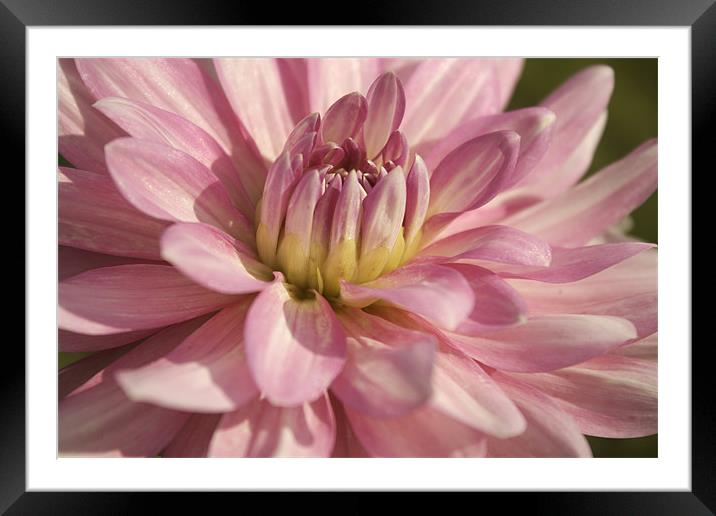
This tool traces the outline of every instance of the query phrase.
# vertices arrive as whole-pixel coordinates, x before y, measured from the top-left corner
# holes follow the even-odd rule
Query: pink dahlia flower
[[[586,435],[633,438],[657,431],[657,320],[656,249],[622,234],[623,220],[657,188],[657,145],[648,141],[621,160],[582,181],[604,126],[614,75],[607,66],[590,67],[568,80],[537,107],[502,113],[521,70],[521,60],[277,59],[80,59],[59,61],[59,148],[72,167],[59,168],[59,350],[95,352],[60,372],[59,438],[60,454],[90,456],[590,456]]]

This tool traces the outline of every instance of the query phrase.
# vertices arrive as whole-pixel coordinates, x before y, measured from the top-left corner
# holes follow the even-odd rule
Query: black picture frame
[[[421,0],[419,10],[414,2],[394,1],[384,6],[366,0],[351,18],[335,10],[337,2],[325,6],[318,2],[276,6],[257,2],[224,2],[208,0],[0,0],[0,49],[4,76],[0,83],[1,118],[5,157],[13,163],[4,179],[15,179],[24,193],[24,177],[16,171],[25,169],[23,142],[25,138],[25,30],[31,26],[92,25],[255,25],[303,22],[314,25],[351,23],[358,25],[562,25],[679,26],[691,26],[692,118],[692,166],[706,172],[713,170],[713,160],[707,161],[707,154],[716,142],[710,129],[716,119],[716,9],[713,0],[559,0],[486,2],[447,0]],[[689,515],[712,514],[716,511],[716,442],[711,425],[715,411],[711,395],[716,389],[708,353],[711,342],[702,341],[692,348],[692,492],[626,492],[479,494],[481,504],[490,496],[507,512],[523,506],[539,514],[622,514]],[[147,498],[160,497],[164,512],[172,511],[172,504],[186,508],[186,497],[179,494],[25,492],[25,355],[17,340],[6,338],[4,371],[0,376],[2,407],[0,430],[0,512],[11,514],[136,514],[150,509]],[[9,264],[13,271],[25,266],[24,232],[15,215],[5,236],[14,242]],[[374,510],[369,496],[352,495],[353,503],[334,510],[362,513]],[[25,199],[16,192],[12,200]],[[412,499],[424,503],[421,496]]]

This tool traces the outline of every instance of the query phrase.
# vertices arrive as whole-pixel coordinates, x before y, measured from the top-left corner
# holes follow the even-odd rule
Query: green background
[[[595,64],[607,64],[615,70],[615,88],[609,107],[609,114],[603,137],[598,147],[589,174],[594,172],[624,156],[644,141],[657,136],[657,59],[528,59],[509,105],[508,109],[516,109],[537,104],[571,75],[588,66]],[[657,435],[638,439],[607,439],[588,437],[595,457],[657,457]],[[657,194],[655,193],[639,208],[632,215],[634,226],[631,233],[646,241],[657,242]],[[59,368],[63,367],[87,355],[87,353],[59,353]]]

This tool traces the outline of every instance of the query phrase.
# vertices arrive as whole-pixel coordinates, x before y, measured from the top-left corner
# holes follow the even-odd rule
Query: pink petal
[[[330,250],[336,250],[341,243],[347,240],[357,240],[360,226],[360,216],[362,199],[360,193],[361,188],[358,183],[355,171],[351,171],[343,182],[336,204],[334,213],[331,215],[332,221],[330,239]]]
[[[585,434],[611,438],[629,438],[646,436],[657,433],[658,400],[657,395],[657,359],[635,358],[613,354],[608,354],[588,361],[576,366],[548,373],[523,375],[515,374],[517,378],[555,399],[562,410],[571,415]]]
[[[240,59],[236,58],[214,59],[215,65],[220,82],[236,114],[246,127],[256,143],[263,156],[270,160],[275,159],[281,151],[284,143],[293,126],[293,122],[284,90],[278,61],[274,59],[254,58]]]
[[[269,170],[266,182],[266,186],[260,207],[259,223],[257,233],[257,246],[260,258],[263,262],[271,267],[277,267],[276,254],[278,241],[290,198],[298,178],[292,167],[290,151],[283,152],[271,166]]]
[[[253,219],[254,206],[241,182],[241,176],[235,168],[229,156],[215,140],[207,132],[184,118],[169,111],[163,110],[150,105],[121,98],[106,97],[97,102],[94,107],[99,110],[125,130],[130,135],[136,138],[172,147],[189,155],[214,173],[226,188],[233,202],[248,218]]]
[[[387,251],[385,255],[386,261],[398,238],[404,219],[406,203],[406,188],[405,175],[399,166],[384,178],[378,182],[362,203],[361,232],[361,266],[363,266],[366,259],[370,259],[371,254],[374,250],[383,249]],[[364,274],[359,269],[359,274],[367,279],[373,279],[381,273],[385,262],[379,265],[379,270],[372,270]]]
[[[572,418],[560,409],[548,396],[508,375],[497,372],[492,377],[515,403],[527,421],[527,428],[521,435],[507,439],[489,438],[487,448],[488,457],[592,457],[589,445]]]
[[[451,333],[447,334],[451,344],[473,358],[489,366],[503,371],[524,372],[546,372],[576,364],[602,354],[636,337],[636,331],[633,325],[625,319],[617,317],[590,315],[551,315],[531,318],[522,325],[505,328],[481,337],[468,336]]]
[[[60,352],[94,352],[122,346],[138,341],[154,333],[157,330],[145,330],[107,335],[86,335],[59,329],[58,334],[58,348]]]
[[[507,186],[512,186],[530,173],[545,154],[550,145],[555,119],[555,114],[545,108],[534,107],[477,118],[464,123],[455,128],[443,138],[422,146],[419,150],[423,153],[428,166],[432,171],[451,150],[481,135],[497,131],[515,131],[520,137],[519,155],[515,169]]]
[[[357,92],[353,92],[342,97],[329,107],[325,115],[321,127],[321,131],[323,142],[334,142],[340,145],[345,139],[354,137],[362,128],[368,112],[367,104],[365,98]]]
[[[228,413],[223,416],[209,446],[209,457],[329,457],[335,443],[335,419],[327,396],[325,394],[314,401],[290,408],[273,406],[264,400],[256,400],[235,412]]]
[[[253,241],[253,226],[244,215],[234,207],[225,188],[210,170],[187,154],[164,145],[131,138],[116,140],[108,145],[106,151],[108,165],[111,174],[120,191],[134,206],[148,215],[163,220],[189,222],[205,222],[221,228],[232,235],[246,242]]]
[[[405,218],[404,223],[406,248],[409,248],[412,241],[417,238],[426,216],[428,208],[430,196],[430,183],[429,172],[420,155],[416,155],[412,166],[406,180],[406,199]]]
[[[654,247],[654,245],[640,242],[626,242],[628,243],[600,244],[570,249],[552,247],[552,260],[548,267],[492,267],[504,277],[522,278],[551,283],[564,283],[575,282],[605,270],[627,259]]]
[[[499,104],[496,79],[493,66],[489,60],[477,59],[427,59],[421,61],[405,85],[405,92],[407,109],[402,127],[412,145],[441,138],[463,121],[496,112]]]
[[[298,182],[289,202],[284,226],[282,239],[278,249],[278,257],[279,263],[289,282],[305,286],[308,277],[315,277],[315,268],[309,268],[308,260],[310,253],[311,238],[314,214],[319,198],[323,195],[324,185],[318,170],[314,169],[304,173]]]
[[[199,223],[177,223],[168,228],[161,237],[162,257],[178,268],[182,273],[201,285],[214,291],[226,294],[241,294],[259,291],[264,288],[271,279],[271,270],[258,261],[250,250],[230,236],[215,227]]]
[[[104,267],[120,265],[133,264],[149,263],[149,260],[129,258],[91,252],[72,247],[59,245],[58,248],[58,280],[62,280],[88,270]]]
[[[571,190],[526,209],[507,219],[503,223],[534,234],[543,238],[552,244],[567,246],[583,245],[596,236],[600,235],[610,226],[619,221],[644,202],[657,188],[657,142],[653,140],[640,146],[626,157],[592,176]]]
[[[336,421],[336,440],[333,451],[331,455],[332,458],[341,458],[356,457],[367,458],[371,456],[363,447],[358,440],[351,428],[342,406],[340,402],[336,401],[334,397],[331,397],[332,405]]]
[[[488,435],[503,438],[521,434],[525,428],[525,420],[510,399],[480,366],[462,353],[443,346],[437,354],[433,377],[434,394],[431,403],[434,408],[448,416]]]
[[[111,178],[106,175],[63,167],[58,170],[59,214],[58,238],[60,244],[102,253],[153,260],[161,260],[159,250],[159,237],[166,226],[164,222],[148,217],[125,200],[117,190]]]
[[[136,402],[144,402],[163,407],[188,412],[226,412],[235,410],[258,395],[258,389],[253,381],[244,355],[243,340],[244,321],[250,300],[246,300],[222,310],[188,337],[168,354],[138,368],[117,368],[116,379],[129,399]]]
[[[588,284],[580,286],[580,282],[563,284],[547,285],[542,283],[536,284],[544,288],[531,290],[525,298],[529,305],[531,315],[539,315],[553,313],[608,315],[623,317],[633,323],[636,328],[638,337],[645,337],[657,331],[658,317],[658,296],[656,290],[643,293],[631,293],[617,286],[617,290],[605,299],[591,294]]]
[[[525,193],[533,196],[538,199],[553,197],[569,189],[581,179],[590,167],[597,147],[601,140],[607,121],[607,112],[605,109],[590,128],[580,143],[564,157],[559,165],[545,173],[537,175],[535,179],[526,183],[520,190]]]
[[[347,334],[347,361],[344,369],[331,386],[332,391],[346,405],[357,411],[372,417],[391,417],[405,414],[424,403],[431,394],[431,377],[436,339],[432,336],[402,328],[387,321],[359,310],[346,308],[337,314]]]
[[[248,313],[245,334],[247,359],[254,379],[264,395],[272,404],[282,406],[295,406],[318,399],[343,368],[346,356],[345,335],[331,307],[323,297],[315,292],[312,299],[297,299],[289,286],[283,283],[281,274],[277,274],[277,280],[259,294]]]
[[[310,110],[325,113],[330,105],[348,92],[366,92],[371,81],[379,74],[377,59],[331,58],[307,59],[307,70],[310,104]]]
[[[456,329],[457,333],[472,335],[493,331],[502,327],[511,326],[526,321],[527,315],[527,305],[518,292],[505,281],[496,274],[480,267],[468,264],[450,264],[449,267],[459,272],[467,279],[473,290],[474,296],[474,304],[472,312]]]
[[[603,116],[609,102],[614,85],[614,72],[610,67],[602,65],[587,68],[570,78],[540,104],[555,113],[557,117],[553,133],[553,141],[547,153],[527,180],[528,183],[550,176],[559,169],[582,143]],[[580,167],[582,174],[587,169]],[[580,175],[573,179],[578,180]]]
[[[234,160],[251,199],[255,201],[260,195],[264,183],[266,170],[262,159],[254,145],[245,138],[228,101],[218,85],[197,62],[190,59],[153,59],[141,58],[113,59],[102,58],[98,59],[76,59],[77,67],[84,82],[97,99],[108,97],[120,97],[148,104],[183,117],[201,128],[213,137]]]
[[[511,97],[514,89],[516,85],[524,67],[524,59],[516,58],[493,59],[494,72],[496,76],[498,100],[498,108],[504,109]]]
[[[537,315],[552,313],[589,313],[620,316],[629,320],[636,326],[639,337],[645,336],[656,331],[657,325],[657,251],[647,250],[580,281],[555,284],[516,279],[508,281],[528,303],[530,313]]]
[[[309,103],[310,102],[308,90],[308,68],[307,59],[301,58],[277,58],[278,67],[288,108],[294,122],[301,120],[305,115],[311,111]]]
[[[365,416],[359,412],[346,408],[346,412],[352,428],[361,443],[370,455],[377,457],[483,457],[486,451],[486,440],[484,434],[447,416],[435,409],[428,406],[413,411],[406,416],[378,419]]]
[[[520,142],[519,134],[511,131],[499,131],[475,138],[458,147],[447,155],[436,168],[431,178],[431,193],[429,215],[446,212],[459,212],[476,208],[483,205],[493,198],[509,180],[516,163]]]
[[[58,289],[59,299],[58,317],[60,329],[93,335],[104,335],[160,327],[190,319],[217,309],[236,298],[207,290],[191,282],[171,266],[159,265],[125,265],[88,271],[60,282]]]
[[[221,414],[193,414],[175,436],[162,453],[162,457],[191,458],[207,457],[208,455],[210,442],[222,416]]]
[[[168,353],[199,325],[201,321],[197,320],[166,329],[122,356],[59,403],[59,453],[63,456],[145,457],[155,455],[164,448],[187,420],[188,414],[141,403],[135,403],[129,400],[114,379],[114,373],[119,369],[127,367],[139,367]]]
[[[60,154],[77,167],[95,172],[106,172],[106,166],[104,158],[104,146],[113,139],[124,136],[124,132],[104,116],[91,107],[95,100],[92,94],[88,91],[78,73],[73,59],[58,59],[58,129],[59,137],[58,142]]]
[[[405,93],[400,79],[392,72],[386,72],[377,78],[367,92],[368,114],[364,129],[365,146],[368,159],[373,159],[383,148],[392,132],[398,129],[402,120],[405,109]]]
[[[58,375],[58,398],[61,400],[91,379],[98,373],[120,357],[129,351],[134,346],[125,346],[120,348],[109,349],[97,352],[90,355],[61,369]]]
[[[373,281],[359,285],[341,281],[341,298],[346,304],[356,306],[366,306],[380,300],[415,313],[444,328],[454,329],[471,313],[474,301],[474,295],[468,282],[459,272],[444,266],[425,264],[416,264],[402,267]]]
[[[441,256],[448,257],[454,260],[467,259],[546,268],[552,260],[552,255],[550,246],[542,240],[524,232],[505,226],[495,226],[485,226],[459,233],[437,241],[421,251],[420,256]]]

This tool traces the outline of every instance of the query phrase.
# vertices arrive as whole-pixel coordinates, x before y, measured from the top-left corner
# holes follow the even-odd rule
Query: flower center
[[[257,247],[262,261],[285,276],[287,282],[301,289],[313,289],[334,300],[340,296],[341,280],[357,283],[367,282],[393,270],[412,255],[417,247],[418,231],[410,234],[410,245],[406,245],[406,224],[411,202],[407,202],[409,153],[405,137],[398,130],[391,134],[381,151],[369,157],[360,137],[350,135],[339,142],[322,140],[326,135],[319,130],[320,119],[313,115],[300,123],[289,138],[283,152],[270,169],[257,217]]]

